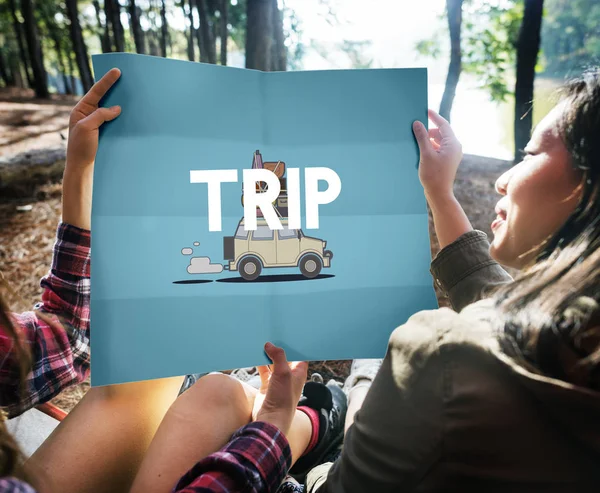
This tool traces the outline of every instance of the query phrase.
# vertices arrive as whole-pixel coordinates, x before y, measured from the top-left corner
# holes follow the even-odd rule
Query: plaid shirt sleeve
[[[6,478],[0,478],[0,493],[36,493],[34,489],[29,485],[20,480],[15,478],[10,477]]]
[[[90,285],[90,232],[61,222],[58,227],[51,270],[40,282],[43,289],[42,301],[36,304],[33,311],[12,315],[13,322],[32,358],[32,367],[26,378],[24,390],[19,387],[19,371],[12,347],[13,342],[4,329],[0,326],[0,404],[12,418],[36,405],[48,401],[68,386],[82,382],[89,375],[90,355],[89,337]]]
[[[184,475],[174,489],[172,493],[233,493],[237,492],[252,493],[267,493],[276,491],[284,479],[291,464],[291,451],[286,438],[275,426],[262,422],[254,422],[242,428],[234,434],[229,444],[220,451],[209,456],[197,463],[189,472]]]

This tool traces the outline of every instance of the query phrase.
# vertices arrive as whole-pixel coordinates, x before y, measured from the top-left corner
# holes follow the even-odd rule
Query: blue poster
[[[430,250],[426,204],[417,173],[418,149],[412,133],[413,120],[427,121],[427,75],[425,69],[347,70],[269,73],[130,54],[105,54],[92,57],[97,80],[115,66],[123,75],[101,104],[122,106],[122,115],[102,127],[95,168],[92,223],[92,382],[95,386],[266,364],[263,346],[266,340],[285,347],[289,361],[384,357],[390,333],[415,312],[437,306],[429,270]]]

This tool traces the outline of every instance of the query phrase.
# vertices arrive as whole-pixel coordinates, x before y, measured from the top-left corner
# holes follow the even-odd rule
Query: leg
[[[25,464],[26,473],[39,493],[128,492],[148,447],[159,425],[170,405],[176,398],[182,382],[182,377],[173,378],[102,387],[92,388]]]
[[[130,493],[170,492],[182,475],[186,472],[198,461],[223,447],[236,430],[250,422],[256,389],[223,374],[210,374],[203,377],[173,403],[160,426],[148,450]]]
[[[346,417],[344,431],[346,432],[350,426],[354,423],[355,414],[361,408],[371,384],[379,370],[382,363],[382,359],[357,359],[352,362],[351,372],[344,385],[344,390],[348,398],[348,409]]]
[[[348,409],[345,421],[344,432],[347,432],[348,428],[354,423],[354,418],[357,411],[361,408],[368,391],[370,387],[370,381],[368,386],[367,384],[353,387],[351,391],[348,396]]]
[[[256,389],[226,375],[212,374],[202,378],[187,391],[178,398],[168,411],[152,442],[133,485],[130,493],[169,493],[177,482],[195,463],[226,445],[233,433],[251,421]],[[297,410],[288,437],[294,462],[304,452],[311,438],[312,428],[310,421],[303,412]]]

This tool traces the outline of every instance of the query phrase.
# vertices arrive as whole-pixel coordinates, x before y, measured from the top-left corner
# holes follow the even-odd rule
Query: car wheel
[[[252,281],[256,279],[260,276],[262,268],[261,263],[259,260],[253,257],[246,257],[241,261],[239,266],[239,270],[241,277],[248,281]]]
[[[317,277],[321,271],[322,268],[322,264],[321,260],[318,256],[313,254],[309,254],[302,258],[300,264],[300,270],[302,274],[306,277],[311,279]]]

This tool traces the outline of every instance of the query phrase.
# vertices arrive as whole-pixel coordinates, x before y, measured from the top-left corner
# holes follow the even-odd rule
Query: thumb
[[[81,121],[80,124],[90,130],[95,130],[99,128],[104,122],[114,120],[121,112],[121,106],[112,106],[114,107],[106,108],[102,107],[97,109],[92,113]]]
[[[427,155],[432,152],[432,145],[429,139],[429,135],[425,126],[422,122],[416,120],[413,124],[413,132],[417,141],[420,152],[422,156]]]
[[[278,374],[285,373],[286,370],[289,370],[285,351],[280,347],[278,347],[269,342],[267,342],[264,347],[265,352],[269,358],[273,361],[273,374]]]

